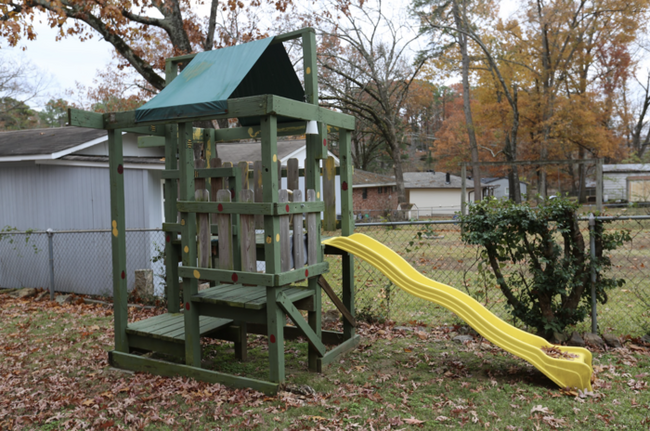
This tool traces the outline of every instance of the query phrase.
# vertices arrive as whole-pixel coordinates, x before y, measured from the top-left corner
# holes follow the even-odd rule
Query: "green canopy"
[[[150,101],[136,110],[136,122],[142,122],[166,120],[180,120],[186,118],[222,115],[227,113],[227,99],[267,94],[277,95],[304,102],[304,90],[282,43],[273,43],[273,37],[231,47],[198,53],[175,79]],[[239,118],[242,127],[259,123],[259,118]]]

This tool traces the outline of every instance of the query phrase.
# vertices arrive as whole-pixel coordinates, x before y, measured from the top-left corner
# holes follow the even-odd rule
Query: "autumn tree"
[[[381,0],[371,1],[354,0],[348,3],[341,0],[331,0],[324,9],[321,25],[322,43],[319,51],[320,81],[322,89],[321,99],[325,105],[348,112],[372,125],[373,133],[383,141],[385,150],[391,159],[396,180],[399,203],[407,203],[403,175],[403,139],[404,123],[401,113],[408,95],[409,88],[419,72],[425,60],[421,59],[413,64],[408,56],[409,48],[416,38],[407,22],[395,17],[389,20],[384,13]]]
[[[233,0],[221,1],[217,0],[193,2],[187,0],[149,1],[133,2],[129,0],[117,0],[108,2],[85,0],[2,0],[0,4],[0,34],[12,46],[17,46],[22,38],[37,39],[34,23],[44,11],[46,21],[50,26],[59,28],[58,38],[75,37],[82,41],[95,37],[101,37],[113,46],[119,57],[118,68],[131,67],[144,79],[143,85],[158,91],[165,86],[164,71],[166,58],[242,43],[267,36],[265,21],[276,28],[282,28],[287,24],[279,19],[287,16],[292,7],[292,0],[255,0],[245,3]],[[265,20],[273,13],[279,14],[278,19]],[[197,7],[203,7],[205,11],[199,11]]]

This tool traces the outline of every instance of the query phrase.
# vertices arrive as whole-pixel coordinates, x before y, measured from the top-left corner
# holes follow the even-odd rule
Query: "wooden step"
[[[185,337],[183,313],[166,313],[151,318],[135,322],[128,325],[126,330],[127,334],[153,338],[168,341],[179,343],[184,343]],[[201,337],[207,335],[211,332],[223,327],[230,325],[233,321],[230,319],[217,318],[208,316],[200,316],[199,319]]]
[[[202,291],[192,297],[192,301],[206,303],[231,306],[232,307],[260,310],[266,308],[266,294],[267,288],[263,286],[244,286],[240,284],[223,284]],[[282,291],[289,301],[293,302],[313,296],[313,291],[307,288],[292,286],[282,288]]]

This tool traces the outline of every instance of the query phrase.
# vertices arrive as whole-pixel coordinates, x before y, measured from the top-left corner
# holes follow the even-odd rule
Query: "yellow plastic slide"
[[[562,388],[574,388],[591,391],[592,361],[591,353],[583,348],[551,345],[544,339],[521,330],[498,318],[480,303],[468,295],[454,288],[432,280],[421,274],[399,255],[383,244],[363,234],[354,234],[348,237],[335,237],[323,241],[323,243],[343,250],[363,259],[379,270],[396,285],[408,293],[440,305],[451,311],[466,322],[487,340],[509,352],[527,361],[540,370]],[[542,349],[552,347],[562,352],[553,357],[546,354]]]

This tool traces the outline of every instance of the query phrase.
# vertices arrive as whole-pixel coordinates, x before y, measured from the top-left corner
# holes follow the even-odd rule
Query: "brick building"
[[[396,182],[394,177],[355,169],[353,176],[353,207],[355,215],[360,219],[375,219],[390,216],[392,212],[397,209],[398,199],[396,188]]]

